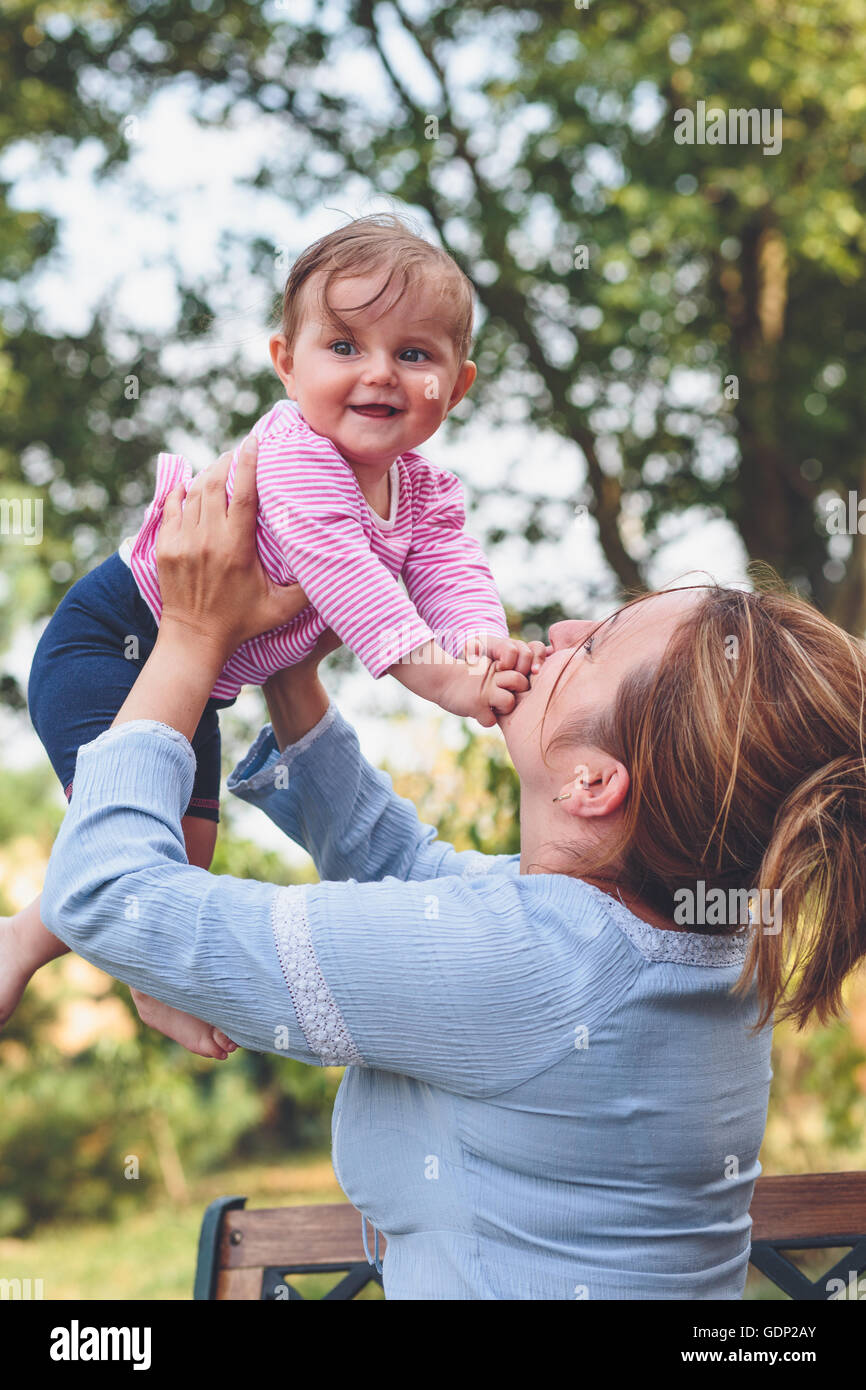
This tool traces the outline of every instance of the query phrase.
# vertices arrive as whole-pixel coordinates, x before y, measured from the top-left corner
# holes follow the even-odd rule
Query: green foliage
[[[866,1125],[866,1091],[862,1083],[866,1053],[854,1040],[847,1020],[842,1019],[809,1034],[805,1050],[807,1062],[800,1081],[804,1089],[821,1098],[827,1141],[835,1148],[853,1150],[862,1146]]]
[[[223,813],[223,827],[218,837],[211,871],[217,874],[227,874],[234,877],[251,879],[285,886],[298,881],[297,876],[290,871],[283,857],[276,851],[262,849],[251,841],[238,839],[224,829],[226,825],[231,826],[231,818]]]
[[[0,1037],[0,1071],[4,1096],[0,1125],[0,1234],[21,1236],[48,1222],[114,1219],[138,1209],[143,1193],[179,1195],[187,1181],[218,1169],[241,1154],[262,1161],[329,1145],[331,1112],[342,1069],[311,1067],[289,1058],[240,1050],[222,1065],[197,1058],[139,1022],[128,988],[115,982],[110,995],[121,1001],[135,1025],[135,1037],[121,1042],[109,1036],[69,1057],[48,1040],[69,990],[58,1000],[31,986]],[[34,837],[47,854],[62,815],[52,771],[43,767],[27,773],[4,773],[0,779],[0,846],[12,852],[19,837]],[[281,884],[297,881],[280,855],[231,834],[229,808],[217,844],[213,872]],[[138,1177],[126,1177],[129,1157],[137,1159]]]
[[[240,1071],[203,1069],[186,1056],[143,1048],[138,1043],[116,1044],[105,1041],[67,1061],[40,1047],[27,1067],[6,1069],[0,1132],[0,1234],[24,1235],[36,1225],[62,1216],[84,1220],[117,1216],[136,1205],[142,1191],[161,1190],[166,1180],[166,1164],[187,1164],[197,1172],[217,1167],[233,1152],[239,1136],[261,1119],[265,1103]],[[136,1176],[126,1176],[134,1159]]]
[[[465,720],[463,724],[464,745],[456,754],[445,748],[440,750],[430,776],[387,768],[398,794],[412,801],[423,823],[436,825],[440,838],[460,850],[473,849],[489,855],[514,854],[520,850],[520,786],[518,777],[503,745],[477,735]]]
[[[499,749],[495,756],[490,749],[485,759],[483,790],[485,804],[496,807],[497,819],[493,833],[488,832],[486,823],[474,817],[469,829],[473,848],[490,855],[513,854],[520,852],[520,781],[510,759]],[[473,737],[465,725],[468,740],[458,757],[458,768],[471,775],[473,764]]]
[[[338,1186],[327,1153],[316,1155],[283,1155],[269,1168],[258,1163],[236,1168],[221,1167],[219,1173],[197,1179],[191,1173],[187,1195],[173,1200],[154,1191],[142,1192],[140,1183],[128,1182],[130,1206],[120,1230],[114,1222],[101,1220],[52,1225],[37,1229],[24,1240],[2,1240],[3,1276],[9,1278],[44,1277],[44,1298],[51,1300],[92,1300],[191,1299],[199,1233],[204,1207],[219,1194],[236,1193],[247,1195],[249,1208],[336,1202],[346,1200]]]
[[[32,836],[49,846],[62,820],[63,804],[56,794],[57,783],[53,773],[47,764],[21,772],[6,771],[0,773],[0,847],[19,836]]]
[[[264,1161],[329,1144],[330,1116],[342,1070],[307,1066],[292,1059],[240,1050],[222,1064],[196,1058],[159,1034],[140,1025],[127,987],[114,983],[111,993],[122,1001],[136,1023],[136,1036],[124,1042],[108,1036],[68,1058],[46,1039],[57,1015],[31,988],[4,1033],[0,1053],[4,1102],[0,1116],[0,1213],[0,1235],[22,1235],[46,1221],[115,1218],[136,1206],[146,1191],[177,1193],[187,1180],[215,1171],[241,1155]],[[127,1177],[130,1157],[137,1161],[137,1177]]]

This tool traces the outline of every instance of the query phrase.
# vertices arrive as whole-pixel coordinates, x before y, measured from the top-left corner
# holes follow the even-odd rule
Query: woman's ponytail
[[[823,1024],[842,1010],[842,981],[866,955],[866,761],[860,753],[838,756],[810,774],[789,793],[780,807],[759,873],[760,883],[772,889],[781,910],[771,923],[755,922],[750,950],[737,992],[744,992],[754,974],[763,1007],[756,1027],[762,1027],[774,1011],[776,1022],[791,1018],[801,1029],[814,1011]]]

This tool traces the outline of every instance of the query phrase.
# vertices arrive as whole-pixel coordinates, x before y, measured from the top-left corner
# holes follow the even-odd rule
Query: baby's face
[[[476,374],[470,361],[458,368],[457,353],[446,326],[444,302],[433,285],[407,290],[402,296],[393,287],[368,309],[352,312],[352,306],[364,303],[379,291],[385,277],[381,272],[334,281],[329,292],[330,305],[352,329],[349,339],[318,309],[318,285],[314,280],[305,285],[305,312],[291,352],[280,334],[271,339],[271,351],[276,371],[312,429],[333,442],[347,461],[355,466],[388,467],[400,454],[418,447],[435,432],[451,408],[464,396]]]

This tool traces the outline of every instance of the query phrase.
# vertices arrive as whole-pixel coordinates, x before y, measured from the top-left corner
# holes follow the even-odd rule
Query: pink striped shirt
[[[311,603],[291,623],[244,643],[223,668],[211,696],[230,699],[246,684],[260,685],[275,672],[298,663],[311,651],[322,632],[330,626],[377,680],[398,660],[433,637],[452,656],[461,657],[469,636],[480,630],[508,635],[505,612],[479,542],[466,533],[464,494],[458,477],[411,451],[400,456],[390,468],[391,512],[387,521],[371,509],[350,466],[332,442],[312,431],[294,404],[283,400],[257,422],[252,431],[258,442],[258,550],[266,571],[277,584],[300,583]],[[155,495],[132,547],[129,562],[140,591],[158,622],[162,609],[155,554],[157,532],[166,496],[181,481],[189,485],[192,467],[179,455],[159,454]],[[227,493],[232,496],[237,452],[229,473]]]

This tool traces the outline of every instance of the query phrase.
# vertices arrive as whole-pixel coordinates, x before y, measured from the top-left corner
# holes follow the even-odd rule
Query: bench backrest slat
[[[365,1260],[361,1228],[361,1216],[354,1207],[346,1203],[314,1206],[230,1211],[225,1215],[219,1250],[220,1268],[233,1270],[242,1268],[274,1266],[290,1257],[292,1265],[332,1264],[350,1264]],[[380,1250],[384,1249],[384,1240],[380,1235]],[[369,1240],[372,1253],[372,1233]]]
[[[756,1184],[751,1210],[753,1224],[752,1242],[827,1238],[866,1234],[866,1172],[842,1172],[759,1178]]]

